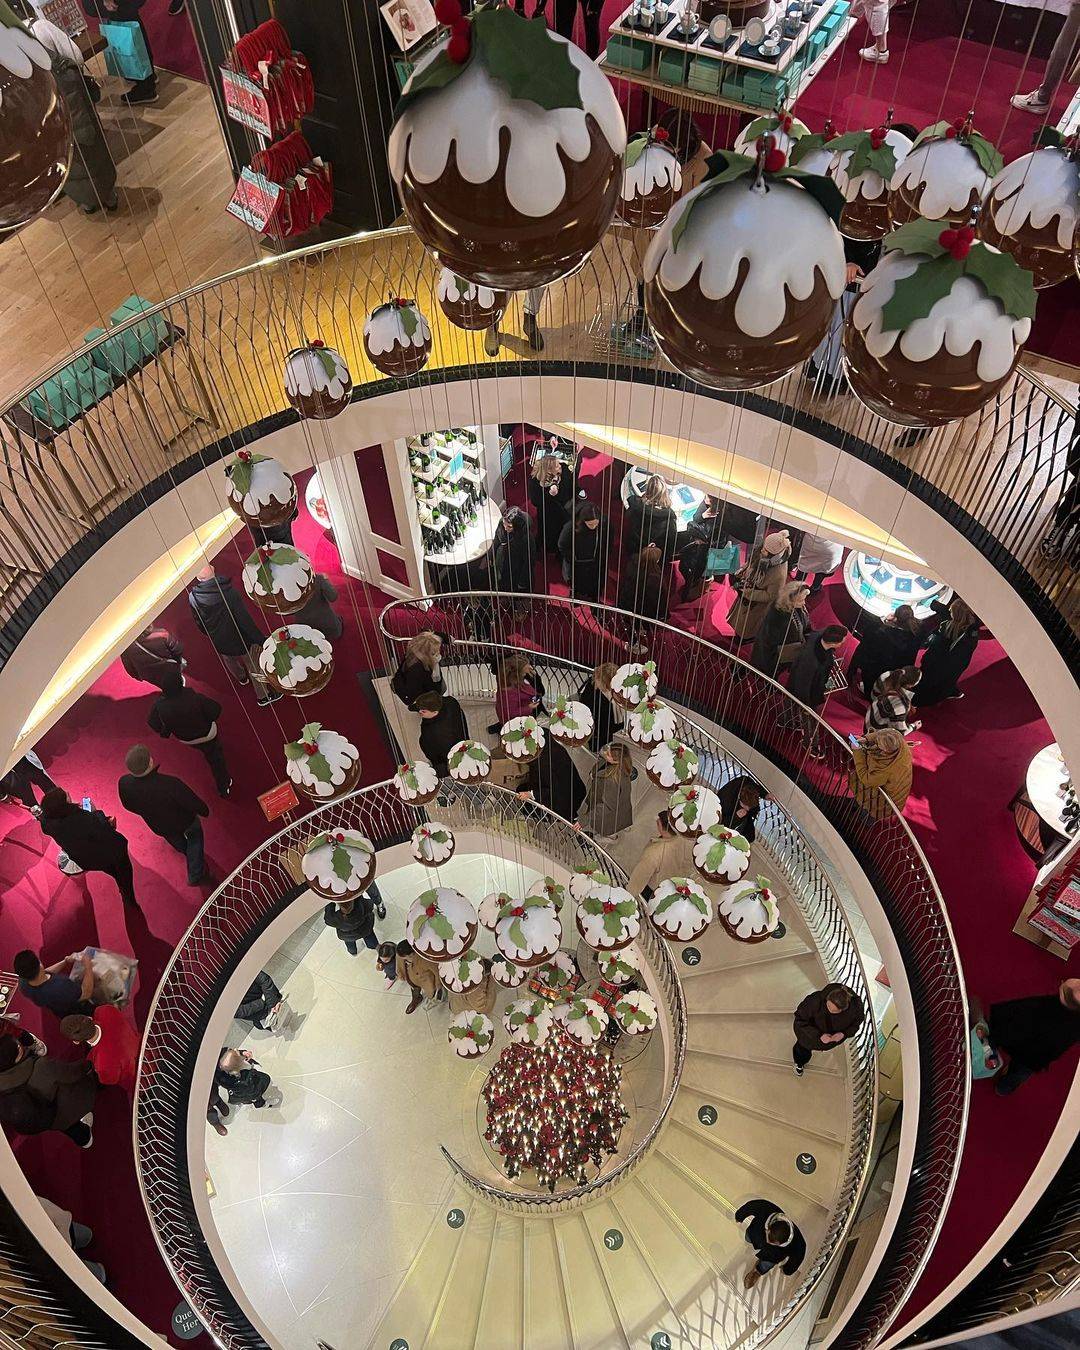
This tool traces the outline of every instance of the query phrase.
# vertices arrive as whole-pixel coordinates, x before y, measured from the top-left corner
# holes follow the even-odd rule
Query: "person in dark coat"
[[[596,667],[577,692],[575,698],[589,708],[594,718],[593,730],[588,743],[590,749],[597,753],[612,740],[616,732],[621,729],[622,723],[618,711],[611,698],[611,687],[617,668],[614,663],[605,663]]]
[[[281,691],[269,689],[253,651],[261,647],[267,635],[259,628],[244,602],[228,578],[217,575],[212,566],[201,570],[189,596],[189,603],[197,627],[208,637],[233,679],[241,685],[251,683],[255,689],[257,702],[261,706],[281,698]]]
[[[601,597],[606,569],[606,540],[604,536],[604,527],[599,510],[591,501],[578,501],[573,516],[564,526],[558,542],[558,548],[562,563],[562,576],[574,598],[597,602]]]
[[[141,744],[131,747],[126,756],[127,773],[118,780],[119,801],[127,810],[142,817],[151,830],[186,858],[188,885],[204,884],[208,877],[205,860],[204,839],[201,818],[209,815],[208,805],[180,779],[160,772],[148,749]]]
[[[1008,1068],[994,1080],[997,1095],[1010,1095],[1036,1072],[1044,1070],[1054,1061],[1080,1042],[1080,977],[1062,980],[1056,994],[1030,997],[993,1004],[989,1010],[988,1020],[990,1043],[999,1051],[1006,1051],[1010,1058]]]
[[[926,641],[924,625],[917,619],[911,606],[903,604],[884,620],[868,613],[863,613],[858,622],[860,640],[849,665],[849,678],[853,684],[858,676],[865,697],[870,700],[875,682],[884,672],[913,666],[919,651]]]
[[[264,971],[260,970],[254,981],[248,989],[235,1015],[238,1020],[248,1021],[260,1029],[265,1029],[265,1021],[281,1002],[282,995],[273,979]]]
[[[569,823],[574,823],[587,794],[587,789],[568,752],[555,738],[548,735],[538,756],[530,763],[528,774],[518,795],[523,798],[529,797],[556,813]]]
[[[54,839],[63,852],[85,872],[100,871],[112,877],[117,884],[124,903],[138,908],[134,891],[133,872],[126,837],[119,833],[114,822],[99,809],[87,811],[74,804],[63,789],[56,788],[45,794],[42,800],[40,821],[43,832]]]
[[[962,599],[955,597],[947,607],[939,602],[931,602],[935,612],[947,616],[931,636],[921,664],[922,678],[915,692],[914,703],[919,707],[931,706],[945,700],[962,699],[965,695],[958,687],[958,681],[971,662],[981,636],[981,622]]]
[[[94,985],[94,976],[90,956],[85,952],[67,957],[51,966],[44,968],[38,955],[29,949],[15,954],[12,967],[19,980],[19,993],[36,1006],[51,1012],[59,1018],[74,1014],[90,1014],[93,1009],[92,997]]]
[[[758,1259],[744,1277],[744,1287],[750,1289],[775,1266],[782,1265],[785,1274],[790,1276],[795,1274],[804,1260],[806,1252],[805,1241],[797,1225],[784,1214],[780,1206],[765,1199],[753,1199],[743,1204],[734,1214],[736,1224],[751,1220],[744,1238],[755,1250]]]
[[[557,551],[559,538],[568,519],[575,492],[573,470],[564,465],[557,455],[545,455],[534,465],[528,485],[528,497],[537,514],[537,535],[540,548],[552,554]]]
[[[656,474],[651,474],[641,495],[631,495],[627,507],[623,538],[623,550],[630,555],[639,554],[650,545],[656,545],[662,565],[666,567],[674,560],[678,541],[678,520],[671,504],[669,489],[663,478]]]
[[[509,593],[528,594],[534,590],[535,550],[530,519],[526,512],[517,507],[511,507],[504,513],[496,534],[494,552],[494,564],[495,576],[493,589]]]
[[[829,680],[836,666],[836,653],[846,639],[847,630],[840,625],[828,625],[823,630],[808,632],[790,668],[787,688],[790,693],[817,714],[825,703]],[[811,755],[816,758],[824,756],[818,742],[819,723],[815,714],[801,713],[804,740]]]
[[[164,678],[171,673],[181,674],[184,666],[183,645],[180,639],[163,627],[149,624],[135,641],[126,648],[121,657],[122,667],[131,678],[163,688]]]
[[[756,821],[762,802],[768,800],[767,790],[748,775],[736,775],[717,791],[722,823],[728,828],[736,831],[752,844],[756,837]]]
[[[171,736],[199,751],[207,761],[220,797],[227,797],[231,789],[232,780],[221,744],[217,721],[222,711],[220,703],[184,685],[179,672],[170,672],[164,676],[162,694],[153,705],[147,718],[150,728],[166,739]]]
[[[403,657],[391,681],[391,689],[408,710],[413,711],[416,699],[421,695],[432,691],[442,693],[444,688],[441,666],[443,643],[441,635],[429,630],[424,630],[409,640]]]
[[[755,638],[750,659],[751,664],[770,678],[776,678],[781,668],[792,660],[802,644],[810,623],[805,607],[811,589],[805,582],[786,582],[781,588],[776,601],[767,611]]]
[[[419,740],[421,752],[441,778],[449,773],[448,757],[451,749],[457,742],[468,738],[468,724],[459,702],[451,696],[431,691],[415,699],[414,708],[421,717]]]
[[[358,956],[358,942],[363,942],[367,948],[377,951],[379,944],[374,925],[376,908],[382,901],[377,885],[372,884],[367,891],[354,899],[328,903],[324,909],[324,924],[334,929],[350,955]]]
[[[74,145],[69,172],[63,188],[64,194],[76,202],[84,214],[94,214],[102,207],[110,211],[115,210],[118,203],[116,188],[117,174],[95,107],[102,94],[96,81],[87,78],[82,52],[65,32],[47,19],[37,19],[30,26],[33,33],[49,52],[52,59],[52,71],[72,124]]]
[[[0,779],[0,796],[16,797],[36,816],[40,811],[36,794],[34,790],[35,786],[41,789],[43,794],[58,787],[45,770],[39,758],[34,751],[28,751]]]
[[[311,595],[302,608],[286,617],[286,622],[309,626],[320,632],[330,641],[335,641],[341,637],[344,631],[344,623],[340,615],[332,607],[332,602],[338,600],[338,591],[324,574],[316,573],[314,579],[314,588]]]
[[[795,1039],[792,1054],[796,1074],[801,1077],[813,1054],[825,1052],[834,1049],[858,1030],[865,1018],[865,1010],[862,1001],[855,992],[843,984],[834,983],[810,994],[800,1002],[794,1013],[793,1024]]]
[[[0,1124],[17,1133],[29,1135],[55,1130],[65,1134],[81,1148],[89,1148],[93,1141],[91,1123],[98,1082],[88,1061],[59,1061],[47,1056],[36,1057],[15,1036],[0,1037]]]
[[[132,106],[156,102],[158,97],[156,75],[149,35],[139,12],[147,0],[82,0],[84,8],[89,15],[100,20],[122,22],[136,22],[141,30],[151,68],[148,76],[135,82],[121,98],[123,103]]]
[[[698,506],[692,519],[692,526],[703,534],[710,547],[719,548],[731,542],[744,544],[748,552],[752,549],[757,533],[760,516],[751,510],[734,502],[706,497]]]
[[[623,568],[618,597],[619,608],[647,619],[666,621],[669,612],[668,575],[670,568],[664,563],[662,550],[654,543],[649,543]]]

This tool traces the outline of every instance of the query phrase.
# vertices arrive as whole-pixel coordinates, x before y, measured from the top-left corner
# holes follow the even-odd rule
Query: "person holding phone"
[[[40,822],[43,833],[54,839],[71,860],[85,872],[103,871],[115,881],[125,904],[138,909],[134,888],[133,871],[126,838],[116,828],[115,818],[106,816],[100,809],[84,809],[74,804],[62,788],[53,788],[42,797]]]

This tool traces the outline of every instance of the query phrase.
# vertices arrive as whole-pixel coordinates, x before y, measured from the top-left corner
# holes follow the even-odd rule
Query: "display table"
[[[424,557],[426,562],[438,567],[467,565],[485,556],[491,549],[501,518],[501,511],[489,498],[477,506],[476,519],[468,525],[451,550],[437,553],[426,553]]]
[[[902,605],[910,605],[918,619],[933,615],[931,601],[947,603],[952,595],[951,589],[941,582],[899,569],[876,557],[852,550],[845,561],[843,575],[848,593],[860,607],[879,618],[886,618]]]
[[[670,485],[671,504],[677,518],[679,533],[685,532],[698,508],[708,495],[701,490],[682,484]],[[631,498],[639,498],[643,495],[648,479],[653,476],[652,472],[634,464],[628,468],[623,478],[620,488],[620,498],[624,508],[628,508]]]

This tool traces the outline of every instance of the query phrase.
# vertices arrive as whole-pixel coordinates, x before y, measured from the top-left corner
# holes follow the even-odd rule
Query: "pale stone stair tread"
[[[600,1256],[594,1248],[591,1236],[582,1216],[583,1211],[556,1219],[555,1229],[561,1255],[561,1270],[569,1274],[569,1282],[564,1284],[574,1337],[572,1350],[636,1350],[625,1337],[614,1300],[600,1265]],[[527,1350],[545,1350],[538,1346],[530,1346]]]
[[[776,1123],[800,1131],[806,1138],[807,1146],[817,1143],[843,1152],[847,1141],[837,1129],[822,1129],[809,1125],[806,1120],[801,1099],[797,1111],[794,1103],[789,1106],[787,1114],[780,1114],[776,1108],[766,1109],[751,1106],[741,1097],[728,1097],[711,1086],[707,1088],[690,1083],[684,1075],[679,1097],[692,1101],[695,1115],[698,1107],[707,1104],[717,1110],[719,1119],[726,1111],[730,1113],[731,1119],[744,1121],[748,1130],[757,1129],[760,1124]],[[828,1098],[830,1106],[836,1101],[831,1087]]]
[[[632,1237],[622,1226],[618,1212],[608,1200],[582,1210],[582,1217],[589,1232],[618,1312],[626,1336],[632,1346],[647,1345],[653,1332],[664,1328],[673,1315],[667,1299]],[[604,1243],[604,1234],[611,1229],[619,1229],[623,1234],[623,1244],[617,1251],[608,1251]]]
[[[565,1298],[554,1229],[550,1217],[524,1218],[525,1303],[524,1314],[525,1343],[529,1350],[537,1350],[543,1346],[571,1346],[573,1339]],[[491,1292],[497,1297],[495,1284]]]
[[[503,1347],[507,1350],[524,1350],[523,1321],[524,1285],[523,1221],[516,1215],[499,1213],[496,1222],[495,1233],[475,1341],[475,1347]],[[457,1350],[451,1344],[438,1350]]]
[[[790,1014],[748,1012],[742,1015],[694,1009],[689,1011],[689,1027],[688,1044],[696,1051],[713,1053],[754,1063],[759,1061],[785,1065],[795,1072],[791,1054],[795,1039]],[[821,1075],[844,1079],[845,1051],[838,1049],[815,1056],[805,1070],[804,1077]],[[844,1088],[837,1085],[837,1097],[844,1097]]]
[[[805,996],[826,983],[819,957],[813,952],[792,955],[775,962],[768,961],[705,969],[699,966],[683,977],[687,1007],[694,1010],[755,1009],[762,1006],[787,1008],[789,1019]]]
[[[471,1346],[475,1343],[490,1261],[493,1250],[497,1216],[494,1210],[481,1203],[475,1203],[465,1222],[470,1231],[467,1239],[462,1231],[459,1235],[457,1255],[437,1304],[428,1337],[424,1344],[426,1350],[436,1350],[453,1345]],[[445,1226],[445,1214],[440,1212],[438,1218]]]
[[[713,1091],[730,1101],[743,1102],[755,1113],[780,1114],[791,1110],[794,1087],[798,1086],[798,1118],[814,1131],[830,1135],[838,1121],[837,1093],[842,1087],[835,1077],[814,1074],[808,1069],[801,1080],[796,1080],[790,1055],[784,1063],[774,1064],[721,1058],[690,1047],[682,1080],[683,1086],[706,1095]]]

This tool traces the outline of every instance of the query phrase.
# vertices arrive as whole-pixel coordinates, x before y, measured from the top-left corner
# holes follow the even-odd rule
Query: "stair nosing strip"
[[[671,1125],[681,1130],[692,1138],[701,1142],[708,1148],[745,1167],[756,1174],[767,1175],[765,1168],[755,1159],[751,1158],[740,1150],[725,1144],[718,1138],[710,1134],[696,1130],[690,1123],[672,1115]],[[773,1182],[828,1214],[831,1210],[832,1206],[817,1199],[798,1187],[779,1177],[771,1177]]]

